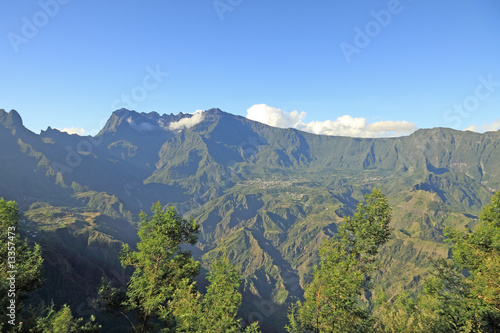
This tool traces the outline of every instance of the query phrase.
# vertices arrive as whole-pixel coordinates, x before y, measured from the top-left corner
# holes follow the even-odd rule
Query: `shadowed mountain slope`
[[[296,130],[275,128],[215,109],[196,115],[162,115],[121,109],[114,112],[96,137],[72,135],[49,128],[38,135],[26,130],[17,111],[0,112],[0,196],[18,201],[25,214],[26,224],[23,231],[29,237],[37,230],[49,262],[48,288],[57,288],[60,282],[53,271],[59,271],[71,281],[76,305],[87,311],[93,311],[82,298],[96,296],[92,285],[98,282],[98,275],[105,275],[123,283],[125,276],[115,256],[121,242],[134,242],[134,227],[139,210],[148,211],[153,202],[174,205],[183,213],[194,217],[202,227],[202,233],[193,254],[206,265],[224,247],[233,262],[241,267],[244,276],[242,316],[247,321],[260,320],[267,331],[281,331],[286,321],[286,310],[290,302],[302,296],[302,287],[309,280],[321,239],[333,236],[343,217],[352,213],[358,201],[374,187],[381,187],[393,207],[394,236],[381,252],[382,265],[375,278],[376,283],[390,294],[406,289],[417,293],[430,266],[429,257],[448,256],[448,247],[443,240],[444,226],[473,227],[482,206],[489,202],[492,192],[500,188],[500,132],[474,133],[441,128],[420,130],[407,137],[371,139],[314,135]],[[88,277],[88,284],[77,287],[82,267],[90,267],[101,273]],[[58,301],[64,302],[64,295],[59,295]]]

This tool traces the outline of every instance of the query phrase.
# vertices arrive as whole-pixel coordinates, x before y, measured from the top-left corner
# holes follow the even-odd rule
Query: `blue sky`
[[[483,131],[500,127],[500,2],[496,0],[442,1],[429,0],[351,1],[187,0],[117,1],[41,0],[32,2],[0,1],[0,108],[18,110],[28,128],[37,133],[48,126],[59,128],[83,128],[88,135],[96,132],[115,109],[123,106],[142,112],[176,113],[216,107],[231,113],[246,116],[248,109],[253,110],[249,117],[275,126],[294,127],[319,133],[362,136],[384,136],[391,133],[406,134],[417,128],[446,127]]]

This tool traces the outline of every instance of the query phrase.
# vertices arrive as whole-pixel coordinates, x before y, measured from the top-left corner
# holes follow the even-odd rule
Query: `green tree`
[[[469,230],[465,232],[454,230],[446,230],[446,234],[449,238],[452,244],[452,249],[453,259],[460,269],[465,269],[470,273],[470,277],[464,280],[471,299],[473,300],[473,304],[478,304],[482,307],[475,307],[476,311],[476,325],[478,325],[478,331],[489,332],[500,331],[500,190],[493,195],[490,203],[484,207],[480,215],[480,222],[473,232]]]
[[[238,332],[240,325],[239,321],[236,317],[237,312],[241,303],[242,297],[238,290],[241,283],[241,275],[238,269],[234,266],[230,264],[227,255],[224,254],[213,261],[208,277],[209,285],[203,299],[203,321],[206,331],[219,332]]]
[[[500,206],[500,190],[493,195],[490,203],[484,207],[480,216],[480,224],[476,227],[474,231],[461,232],[456,230],[448,230],[447,234],[450,238],[452,243],[453,258],[460,268],[467,269],[472,275],[472,291],[476,293],[478,298],[482,299],[494,309],[500,312]]]
[[[99,332],[100,326],[94,323],[95,318],[91,317],[91,321],[84,324],[82,318],[76,319],[71,315],[71,309],[66,305],[59,311],[54,311],[54,305],[49,307],[41,306],[34,310],[24,309],[23,300],[27,299],[27,292],[38,288],[43,283],[42,272],[43,262],[40,245],[36,244],[31,248],[26,239],[22,240],[19,234],[19,209],[15,201],[6,201],[0,197],[0,213],[1,237],[0,253],[2,258],[0,276],[1,307],[6,310],[11,304],[11,300],[15,300],[15,320],[13,320],[10,311],[0,314],[0,332],[25,332],[44,333],[69,332],[88,333]]]
[[[433,331],[444,332],[485,332],[481,328],[482,324],[481,315],[484,310],[486,310],[484,302],[476,297],[471,289],[472,285],[470,280],[466,279],[454,263],[440,258],[435,264],[435,269],[431,277],[424,283],[424,294],[419,300],[419,306],[422,310],[427,309],[426,314],[422,316],[430,325]],[[433,315],[429,318],[430,312]]]
[[[242,299],[241,294],[238,289],[242,281],[240,272],[236,267],[230,264],[226,253],[224,253],[217,258],[212,263],[208,278],[209,284],[205,295],[201,295],[196,289],[195,283],[185,279],[175,294],[170,306],[176,319],[177,325],[177,332],[212,332],[217,333],[234,332],[238,332],[242,331],[241,320],[236,317]],[[255,323],[246,328],[245,332],[260,332],[259,326]]]
[[[379,317],[378,324],[379,331],[386,332],[494,332],[486,328],[481,318],[485,309],[485,303],[477,298],[471,291],[471,285],[452,261],[439,258],[434,264],[435,269],[431,272],[432,276],[425,281],[423,294],[415,300],[406,293],[399,294],[393,303],[383,299],[379,303],[376,312]]]
[[[383,300],[379,304],[377,311],[379,318],[377,327],[384,332],[500,332],[500,326],[500,192],[496,192],[490,203],[484,207],[480,216],[480,223],[473,232],[469,230],[465,232],[448,229],[444,231],[452,245],[453,260],[440,259],[434,262],[434,269],[424,285],[424,294],[415,300],[407,295],[399,295],[393,303]],[[467,272],[466,277],[463,273],[464,268]]]
[[[414,300],[407,292],[403,292],[395,298],[394,302],[390,302],[384,291],[380,290],[377,294],[375,301],[375,308],[374,315],[377,318],[375,326],[375,331],[395,333],[414,333],[421,332],[419,313]]]
[[[21,321],[20,313],[23,308],[23,301],[26,297],[26,293],[40,286],[42,282],[42,268],[43,260],[41,254],[41,248],[37,243],[31,248],[26,239],[22,240],[19,233],[19,209],[15,201],[6,201],[0,197],[0,258],[2,259],[0,263],[0,292],[1,298],[0,305],[3,310],[0,315],[0,328],[4,332],[13,327],[12,322],[16,325]],[[11,306],[11,301],[15,301],[15,318],[11,313],[4,310]]]
[[[54,308],[54,303],[49,307],[45,307],[44,309],[37,319],[35,327],[31,328],[28,332],[37,333],[95,333],[100,332],[100,325],[95,323],[95,317],[91,316],[89,322],[84,323],[82,318],[74,318],[71,311],[70,307],[65,304],[58,312]]]
[[[339,226],[337,238],[328,239],[323,242],[319,251],[320,261],[314,272],[313,281],[305,287],[304,302],[299,302],[291,308],[289,316],[290,323],[287,327],[289,332],[335,332],[368,331],[374,322],[360,296],[371,288],[370,274],[376,269],[375,257],[379,249],[390,238],[391,230],[389,225],[391,217],[391,209],[385,196],[378,189],[374,189],[371,194],[365,196],[365,203],[359,203],[355,215],[346,218],[343,224]]]
[[[163,318],[173,315],[177,332],[199,332],[202,326],[201,319],[203,315],[202,312],[202,295],[197,291],[196,284],[188,279],[183,279],[175,292],[173,298],[168,307],[162,308]]]
[[[140,240],[137,244],[137,250],[133,252],[128,245],[124,245],[121,254],[121,262],[124,267],[131,266],[135,269],[129,282],[126,294],[126,299],[122,302],[128,311],[135,311],[138,323],[134,330],[142,333],[150,330],[149,323],[150,319],[159,316],[161,310],[167,305],[182,281],[186,279],[190,280],[199,273],[200,264],[192,258],[190,251],[181,249],[181,245],[186,244],[194,245],[198,239],[199,227],[193,219],[187,220],[177,213],[174,207],[164,208],[158,203],[152,206],[153,216],[149,219],[146,214],[141,211],[139,224],[140,228],[138,233]],[[169,323],[170,319],[164,316],[165,322]]]

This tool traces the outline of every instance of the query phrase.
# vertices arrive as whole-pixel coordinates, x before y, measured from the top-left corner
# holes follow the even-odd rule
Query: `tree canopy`
[[[3,323],[5,329],[7,323],[15,318],[14,323],[17,326],[19,322],[19,314],[23,308],[23,301],[26,297],[26,293],[40,286],[42,282],[42,266],[43,262],[40,245],[30,246],[25,238],[21,240],[19,226],[19,209],[17,203],[13,201],[6,201],[0,197],[0,228],[1,232],[0,255],[1,260],[0,265],[0,289],[1,305],[2,309],[7,309],[13,299],[15,302],[15,316],[7,317],[7,311],[2,311],[0,317],[0,328]]]
[[[386,198],[379,189],[374,189],[371,194],[365,195],[365,203],[359,203],[356,211],[352,217],[346,217],[344,223],[339,226],[338,236],[326,240],[322,243],[319,254],[320,262],[314,272],[313,280],[305,289],[305,302],[298,302],[291,310],[289,317],[291,323],[287,326],[288,332],[340,332],[368,330],[372,323],[369,312],[360,295],[371,288],[370,274],[376,268],[375,257],[379,248],[390,238],[391,230],[389,225],[391,217],[391,209]]]
[[[473,231],[469,230],[463,231],[448,229],[445,232],[451,245],[452,255],[451,259],[442,258],[434,262],[434,269],[424,284],[423,295],[414,298],[405,293],[397,296],[395,302],[389,302],[382,294],[378,301],[378,330],[386,332],[500,332],[500,191],[493,195],[490,203],[483,207],[479,223]]]
[[[161,308],[167,306],[168,301],[172,299],[175,291],[184,279],[192,280],[199,272],[200,264],[192,258],[190,251],[181,249],[181,245],[186,244],[194,245],[198,239],[199,227],[193,219],[188,220],[183,218],[173,207],[165,208],[158,203],[152,206],[153,216],[149,219],[145,213],[141,211],[138,234],[141,240],[137,243],[137,250],[131,250],[129,245],[124,245],[121,254],[121,262],[124,267],[131,266],[135,269],[129,282],[126,294],[127,298],[126,303],[128,310],[135,310],[139,324],[138,331],[145,333],[148,329],[148,323],[151,317],[159,317]]]
[[[174,296],[171,306],[174,315],[176,319],[178,332],[240,332],[241,328],[240,320],[236,317],[241,301],[242,297],[238,289],[242,281],[240,272],[236,267],[230,264],[226,253],[223,253],[212,262],[208,277],[209,284],[205,295],[200,294],[196,289],[195,283],[191,283],[187,280],[183,281]]]

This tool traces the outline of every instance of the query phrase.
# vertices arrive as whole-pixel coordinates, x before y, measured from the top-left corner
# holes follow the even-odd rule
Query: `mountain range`
[[[333,236],[344,216],[352,214],[358,202],[375,187],[381,188],[393,208],[393,236],[380,253],[381,264],[374,279],[376,286],[393,295],[403,290],[418,294],[431,266],[431,258],[450,256],[443,234],[444,227],[473,228],[480,210],[500,187],[500,131],[481,133],[440,128],[418,130],[409,136],[373,139],[317,135],[293,129],[276,128],[216,109],[191,114],[163,115],[121,109],[114,112],[100,132],[95,137],[74,135],[50,128],[37,135],[24,127],[21,116],[15,111],[0,111],[0,197],[17,201],[22,211],[21,230],[24,236],[42,244],[44,251],[46,285],[33,295],[48,302],[70,303],[79,315],[96,312],[91,300],[96,297],[97,285],[103,275],[121,285],[125,283],[129,272],[121,268],[117,255],[123,242],[135,244],[139,211],[148,212],[154,202],[175,206],[183,215],[194,217],[201,226],[200,240],[191,250],[206,270],[216,254],[223,248],[243,273],[241,317],[246,321],[260,320],[264,331],[281,332],[286,322],[286,312],[290,304],[303,296],[303,287],[311,278],[312,269],[318,261],[317,251],[322,239]],[[198,282],[202,289],[206,282],[201,276]]]

